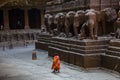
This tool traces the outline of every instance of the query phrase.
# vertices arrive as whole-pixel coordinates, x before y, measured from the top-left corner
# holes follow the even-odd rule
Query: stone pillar
[[[26,9],[24,10],[25,18],[25,29],[29,29],[29,25],[28,14],[28,9]]]
[[[4,16],[4,30],[9,30],[10,29],[9,26],[9,20],[8,9],[4,9],[3,11],[5,12],[3,12]]]
[[[41,14],[40,12],[41,18],[41,29],[46,27],[44,21],[44,9],[41,9]]]

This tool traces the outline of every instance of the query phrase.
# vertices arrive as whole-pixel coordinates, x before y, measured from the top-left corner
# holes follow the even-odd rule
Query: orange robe
[[[60,60],[59,56],[54,56],[53,60],[52,69],[56,70],[60,70]]]

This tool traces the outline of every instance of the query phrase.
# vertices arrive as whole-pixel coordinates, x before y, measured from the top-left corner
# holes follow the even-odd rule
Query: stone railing
[[[24,45],[29,42],[35,42],[33,41],[37,40],[39,34],[41,33],[40,30],[11,30],[9,31],[0,31],[0,47],[4,47],[2,46],[9,47],[10,45],[14,46],[19,45]]]

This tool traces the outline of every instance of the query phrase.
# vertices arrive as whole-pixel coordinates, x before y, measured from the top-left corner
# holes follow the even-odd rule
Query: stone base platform
[[[43,34],[39,35],[39,38],[37,42],[35,42],[35,47],[36,49],[40,49],[48,51],[48,47],[50,44],[50,43],[52,36],[48,34]]]
[[[120,40],[111,40],[108,48],[105,55],[102,56],[102,67],[112,70],[116,71],[120,73]]]
[[[41,49],[46,50],[48,51],[48,55],[52,57],[53,57],[54,53],[58,53],[62,61],[72,64],[82,67],[87,68],[92,68],[101,67],[101,56],[103,53],[104,55],[107,48],[109,41],[110,40],[86,40],[88,39],[84,40],[76,40],[71,38],[67,38],[53,37],[49,35],[40,35],[40,37],[38,41],[37,41],[35,45],[36,47],[36,49]]]
[[[70,38],[63,38],[57,37],[53,37],[50,35],[40,35],[40,37],[38,41],[36,43],[36,49],[40,49],[47,50],[48,52],[48,56],[53,57],[54,53],[58,53],[60,57],[61,60],[70,64],[72,64],[76,65],[80,67],[87,68],[94,68],[101,67],[115,71],[120,72],[120,41],[115,39],[110,40],[112,39],[111,38],[109,39],[104,39],[100,38],[97,40],[92,40],[88,39],[82,40],[78,40]]]
[[[105,53],[105,51],[107,48],[109,40],[77,40],[64,38],[52,37],[50,42],[50,46],[48,46],[48,50],[49,56],[53,56],[55,54],[53,53],[58,53],[62,61],[64,61],[68,63],[76,65],[81,67],[88,68],[92,68],[101,67],[101,55]]]

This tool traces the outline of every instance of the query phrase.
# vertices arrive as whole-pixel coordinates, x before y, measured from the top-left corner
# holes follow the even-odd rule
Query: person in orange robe
[[[60,59],[58,55],[59,54],[55,54],[53,58],[53,63],[51,69],[53,69],[53,72],[60,72]]]

